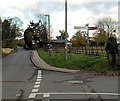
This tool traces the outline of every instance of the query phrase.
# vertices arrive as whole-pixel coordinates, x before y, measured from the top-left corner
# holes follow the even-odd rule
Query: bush
[[[11,39],[6,39],[2,45],[3,48],[11,48],[16,49],[17,48],[17,44],[18,40],[14,40],[14,38],[9,38]]]
[[[11,47],[11,48],[16,49],[17,48],[18,40],[14,40],[13,42],[12,40]]]
[[[30,28],[29,28],[25,30],[24,35],[24,39],[26,44],[30,49],[32,46],[32,40],[33,30]],[[34,47],[34,46],[33,45],[33,47]]]
[[[18,46],[20,46],[24,47],[25,42],[24,39],[20,39],[19,41],[18,39]]]
[[[32,44],[31,49],[34,50],[38,49],[38,48],[37,44]]]

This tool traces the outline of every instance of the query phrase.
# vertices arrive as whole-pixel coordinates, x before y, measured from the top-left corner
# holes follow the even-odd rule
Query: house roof
[[[65,43],[65,40],[51,40],[51,42],[60,43]]]

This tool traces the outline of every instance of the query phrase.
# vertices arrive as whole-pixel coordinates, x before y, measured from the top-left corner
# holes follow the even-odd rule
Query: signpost
[[[89,24],[84,25],[86,26],[74,26],[74,29],[86,29],[87,31],[86,35],[87,33],[87,40],[86,49],[86,53],[88,56],[89,52],[89,30],[97,30],[97,27],[89,27]]]
[[[97,30],[97,27],[93,27],[81,26],[74,26],[74,29],[84,29],[88,30],[86,29],[91,30]]]
[[[97,30],[97,27],[88,27],[88,30]]]
[[[74,29],[87,29],[87,27],[83,26],[74,26]]]

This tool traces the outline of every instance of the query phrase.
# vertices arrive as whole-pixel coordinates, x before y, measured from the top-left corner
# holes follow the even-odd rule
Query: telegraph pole
[[[48,17],[48,23],[47,21],[48,27],[48,38],[49,42],[48,40],[49,44],[49,56],[51,56],[51,51],[50,38],[50,15],[46,15],[44,16]]]
[[[49,32],[49,42],[50,40],[50,15],[48,15],[48,20]]]
[[[67,35],[68,37],[67,32],[67,0],[65,0],[65,58],[67,61],[68,57],[68,52],[67,39]]]
[[[50,15],[46,15],[44,16],[48,17],[48,32],[49,42],[50,40]]]
[[[87,34],[86,32],[87,36],[87,40],[86,49],[86,54],[89,55],[89,24],[84,25],[87,27]]]

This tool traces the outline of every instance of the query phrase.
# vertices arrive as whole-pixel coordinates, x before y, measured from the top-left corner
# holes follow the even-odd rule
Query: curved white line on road
[[[28,98],[30,99],[34,99],[36,96],[39,89],[38,89],[40,86],[42,75],[42,74],[41,70],[38,70],[38,72],[37,79],[33,88]]]

